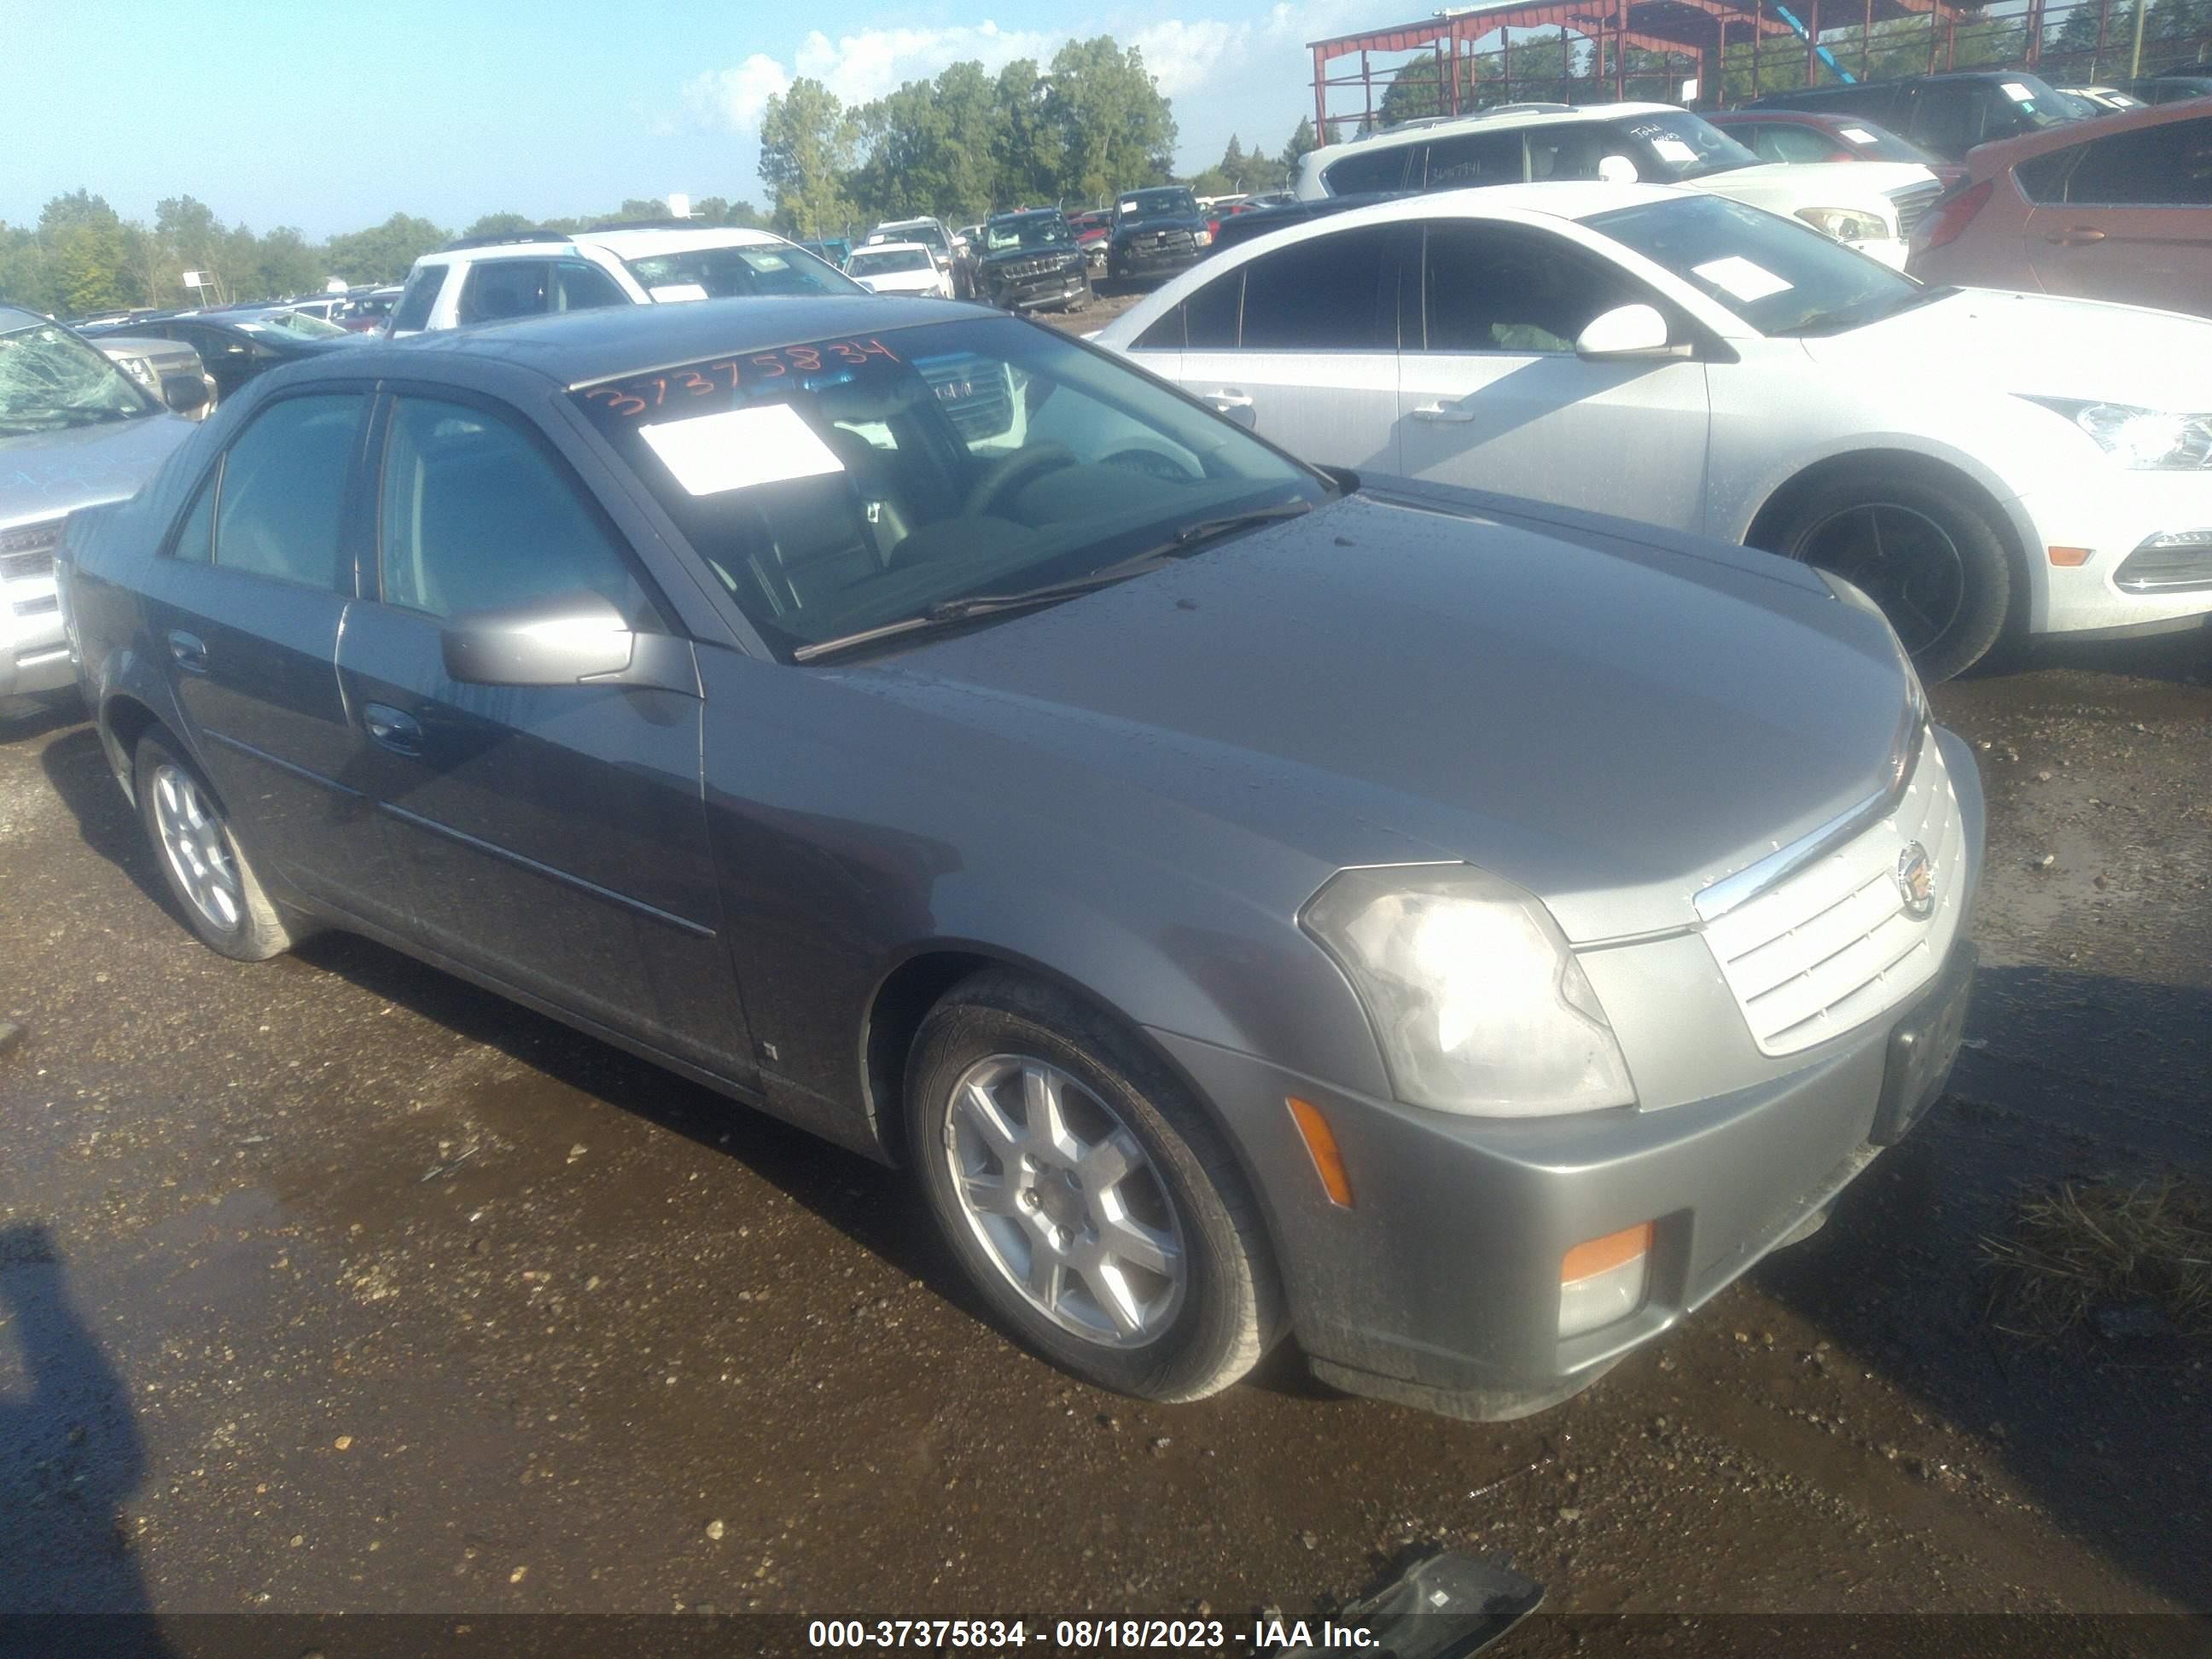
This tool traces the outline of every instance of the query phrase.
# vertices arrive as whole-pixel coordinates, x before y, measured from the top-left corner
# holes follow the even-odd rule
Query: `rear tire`
[[[1982,510],[1939,483],[1907,473],[1868,468],[1837,477],[1815,487],[1759,543],[1777,552],[1837,574],[1868,592],[1897,629],[1924,682],[1936,683],[1961,673],[1989,653],[2004,630],[2013,592],[2013,571],[2002,534]]]
[[[1087,1382],[1127,1395],[1168,1402],[1194,1401],[1225,1389],[1249,1371],[1280,1334],[1285,1319],[1271,1250],[1254,1200],[1220,1133],[1163,1066],[1111,1019],[1048,986],[994,969],[957,985],[923,1020],[907,1066],[907,1125],[920,1182],[941,1232],[979,1293],[1024,1344]]]
[[[262,961],[289,951],[294,939],[239,846],[214,792],[197,767],[178,752],[163,732],[150,732],[140,738],[134,757],[134,791],[156,863],[187,924],[209,948],[238,961]]]

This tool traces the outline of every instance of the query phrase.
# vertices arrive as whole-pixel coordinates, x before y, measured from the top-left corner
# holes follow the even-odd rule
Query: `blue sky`
[[[0,221],[29,222],[51,195],[82,185],[106,197],[125,216],[149,220],[159,198],[187,192],[258,231],[289,223],[318,238],[407,211],[454,227],[494,210],[548,216],[607,210],[624,198],[677,191],[762,200],[755,128],[762,102],[794,75],[814,74],[854,103],[964,58],[1047,58],[1073,32],[1138,43],[1176,106],[1186,170],[1214,160],[1231,135],[1277,147],[1310,106],[1309,40],[1427,13],[1437,0],[1200,0],[1090,7],[1026,0],[816,0],[800,6],[733,0],[723,4],[392,0],[337,11],[251,1],[191,8],[117,0],[27,0],[0,33]]]

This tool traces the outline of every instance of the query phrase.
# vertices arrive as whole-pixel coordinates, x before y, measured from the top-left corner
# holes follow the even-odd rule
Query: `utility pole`
[[[2130,75],[2130,79],[2140,78],[2145,21],[2148,8],[2147,0],[2136,0]]]

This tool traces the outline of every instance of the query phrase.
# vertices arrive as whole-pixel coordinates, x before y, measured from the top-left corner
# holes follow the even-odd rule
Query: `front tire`
[[[2012,568],[2001,534],[1984,513],[1942,484],[1905,474],[1865,469],[1835,478],[1812,489],[1760,544],[1772,550],[1840,576],[1866,592],[1883,611],[1909,651],[1923,681],[1934,684],[1963,672],[1990,652],[2004,629],[2013,592]]]
[[[213,791],[196,766],[179,754],[162,733],[149,732],[138,741],[134,760],[134,790],[157,866],[190,927],[210,950],[240,961],[263,961],[289,950],[294,940],[235,839]]]
[[[1221,1135],[1164,1066],[1113,1021],[1054,989],[1004,970],[986,970],[956,987],[923,1020],[907,1069],[907,1122],[921,1188],[943,1235],[976,1290],[1025,1344],[1088,1382],[1161,1402],[1197,1400],[1231,1386],[1256,1364],[1282,1330],[1281,1296],[1258,1210]]]

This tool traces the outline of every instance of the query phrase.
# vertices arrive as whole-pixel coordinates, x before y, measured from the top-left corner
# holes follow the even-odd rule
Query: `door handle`
[[[2107,234],[2101,230],[2087,227],[2069,227],[2047,234],[2045,240],[2053,244],[2069,246],[2092,244],[2106,240]]]
[[[370,702],[362,706],[363,724],[372,741],[393,752],[410,756],[420,755],[422,744],[422,729],[414,718],[387,705]]]
[[[182,668],[195,674],[204,674],[208,669],[208,653],[204,641],[196,635],[182,630],[171,630],[166,637],[173,659]]]
[[[1475,410],[1463,400],[1458,403],[1449,404],[1436,401],[1415,406],[1410,412],[1412,418],[1432,423],[1464,423],[1472,422],[1475,417]]]
[[[1249,395],[1233,389],[1218,389],[1201,394],[1201,399],[1222,412],[1240,409],[1250,409],[1253,405],[1253,399]]]

